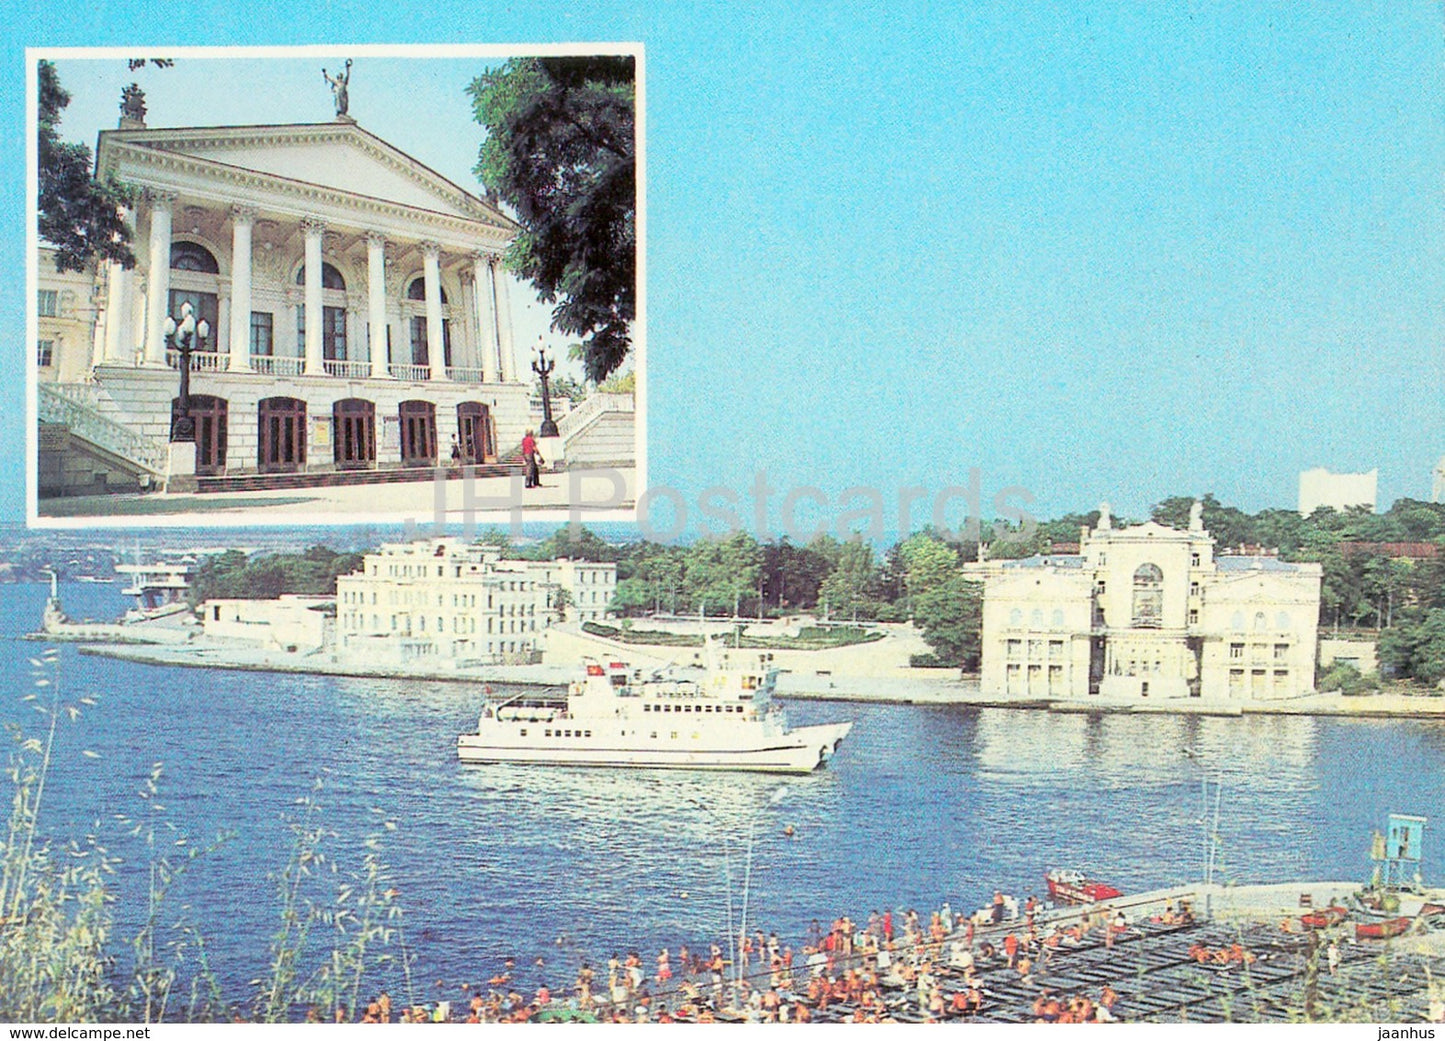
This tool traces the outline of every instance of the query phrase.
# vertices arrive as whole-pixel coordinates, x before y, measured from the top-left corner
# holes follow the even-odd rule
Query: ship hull
[[[521,743],[508,728],[498,727],[497,732],[462,735],[458,740],[458,755],[462,762],[489,763],[520,763],[588,767],[651,768],[807,774],[821,767],[837,748],[851,728],[851,723],[799,727],[756,747],[700,747],[687,743],[665,744],[628,742],[619,735],[604,736],[598,727],[595,738],[572,739],[542,747]]]

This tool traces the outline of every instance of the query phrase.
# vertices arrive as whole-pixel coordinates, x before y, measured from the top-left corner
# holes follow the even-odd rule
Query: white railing
[[[76,436],[158,475],[166,473],[168,465],[168,454],[166,446],[100,414],[93,406],[75,401],[51,384],[41,382],[37,387],[37,410],[40,421],[63,424]]]
[[[369,361],[342,360],[324,360],[323,364],[326,373],[331,376],[352,379],[368,378],[371,374],[371,365]]]
[[[46,388],[50,394],[61,397],[80,406],[93,410],[98,410],[99,404],[99,388],[93,383],[57,383],[40,384]]]
[[[590,396],[557,421],[559,433],[564,439],[573,436],[598,416],[606,412],[634,412],[636,407],[631,394],[599,393]]]
[[[251,354],[250,359],[251,367],[256,372],[268,375],[289,376],[300,375],[305,367],[303,358]]]
[[[430,365],[400,364],[394,363],[389,365],[389,371],[392,376],[399,379],[414,381],[424,381],[430,379]]]
[[[483,382],[483,372],[481,368],[449,366],[445,370],[448,377],[452,380],[463,383],[476,384]]]
[[[191,351],[189,366],[191,372],[213,372],[222,371],[225,367],[227,356],[216,352]],[[180,369],[180,351],[167,349],[166,360],[169,367],[173,369]]]

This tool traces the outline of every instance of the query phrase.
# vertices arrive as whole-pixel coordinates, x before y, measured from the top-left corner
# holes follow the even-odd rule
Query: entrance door
[[[477,402],[462,402],[457,407],[459,436],[463,462],[468,463],[494,462],[496,458],[495,438],[488,406]]]
[[[225,473],[227,442],[227,400],[209,395],[191,395],[190,400],[190,415],[195,424],[196,448],[196,474],[202,476],[213,476]],[[172,416],[179,414],[179,398],[172,400]]]
[[[403,466],[435,466],[437,458],[437,443],[434,405],[430,401],[402,401],[399,406],[401,462]]]
[[[375,410],[372,401],[352,398],[336,402],[333,409],[334,431],[334,461],[339,469],[373,469],[376,460],[375,443]]]
[[[258,467],[261,472],[295,472],[303,469],[306,461],[306,403],[298,399],[283,397],[260,400],[258,407],[259,439]]]

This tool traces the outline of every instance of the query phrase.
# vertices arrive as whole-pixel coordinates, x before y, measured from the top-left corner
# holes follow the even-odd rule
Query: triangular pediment
[[[287,183],[314,186],[403,206],[509,227],[512,223],[494,206],[357,125],[340,121],[331,123],[270,126],[125,130],[102,133],[100,161],[105,165],[107,145],[117,145],[212,164]]]

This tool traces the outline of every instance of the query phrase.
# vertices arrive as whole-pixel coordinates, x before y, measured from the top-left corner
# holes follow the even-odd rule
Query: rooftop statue
[[[334,77],[329,75],[323,66],[322,70],[324,79],[328,82],[333,92],[336,112],[337,117],[347,116],[349,103],[348,88],[352,60],[346,59],[345,68]]]

